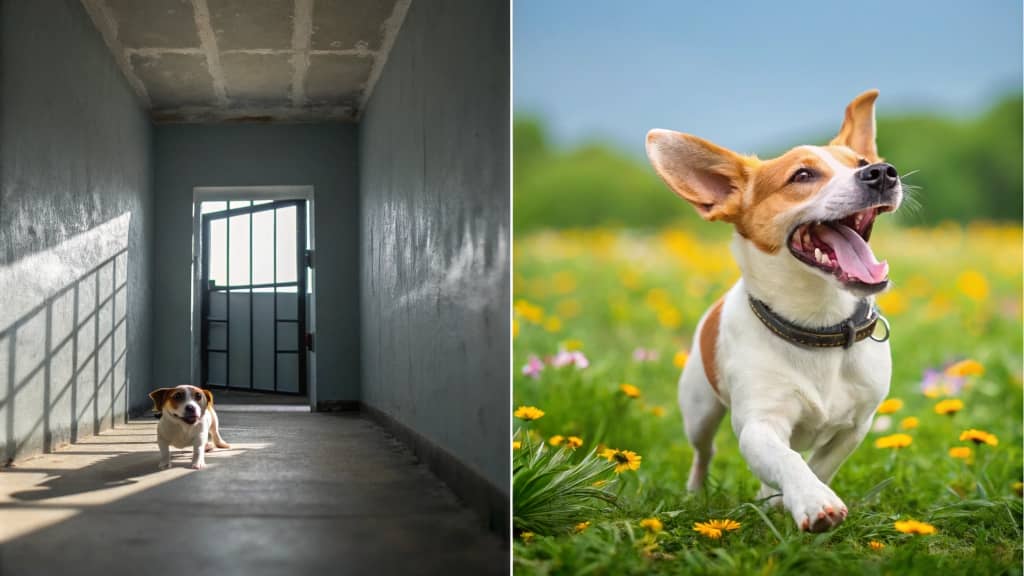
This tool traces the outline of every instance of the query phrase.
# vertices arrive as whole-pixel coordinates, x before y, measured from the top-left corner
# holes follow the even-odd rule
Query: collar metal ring
[[[885,333],[883,337],[879,338],[872,333],[869,337],[873,340],[877,342],[884,342],[888,340],[890,336],[890,326],[886,318],[879,313],[877,317],[879,322],[883,325],[885,329]],[[876,327],[877,330],[877,324]]]

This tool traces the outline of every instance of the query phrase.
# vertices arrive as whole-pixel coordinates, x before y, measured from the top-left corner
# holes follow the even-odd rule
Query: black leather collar
[[[848,349],[855,343],[871,336],[874,332],[877,322],[881,319],[886,329],[886,335],[876,341],[886,341],[889,336],[888,324],[869,303],[866,299],[860,301],[852,316],[837,324],[821,328],[809,328],[796,325],[786,320],[773,311],[762,301],[750,296],[749,303],[753,312],[769,330],[790,343],[807,348],[817,348],[840,347]]]

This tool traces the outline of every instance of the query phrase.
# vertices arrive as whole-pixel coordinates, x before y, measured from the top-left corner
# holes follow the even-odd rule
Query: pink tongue
[[[861,236],[847,226],[840,224],[819,226],[815,231],[819,238],[831,247],[835,253],[840,266],[848,275],[868,284],[876,284],[886,279],[888,271],[888,264],[884,261],[879,263],[868,245]]]

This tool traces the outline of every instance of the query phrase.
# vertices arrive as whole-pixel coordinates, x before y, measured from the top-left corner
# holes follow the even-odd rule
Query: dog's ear
[[[875,162],[880,160],[877,153],[876,141],[875,102],[879,94],[878,90],[873,89],[860,94],[847,106],[843,123],[837,136],[831,141],[829,145],[842,145],[850,148],[870,161]]]
[[[152,411],[157,412],[162,411],[162,407],[166,399],[167,395],[173,392],[174,388],[160,388],[149,393],[148,395],[151,399],[153,403]]]
[[[649,158],[657,173],[674,192],[692,204],[705,220],[735,221],[741,208],[742,192],[749,180],[752,160],[695,136],[667,130],[654,129],[647,134],[646,149]]]
[[[202,389],[202,393],[203,392],[207,399],[207,409],[212,408],[214,403],[214,399],[213,395],[211,391],[207,389]]]

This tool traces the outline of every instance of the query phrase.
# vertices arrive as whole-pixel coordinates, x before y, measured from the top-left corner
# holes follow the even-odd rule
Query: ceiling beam
[[[226,92],[224,74],[220,64],[219,53],[215,34],[210,23],[210,17],[208,5],[206,0],[192,0],[195,21],[202,50],[205,53],[208,69],[213,81],[213,90],[220,106],[227,106],[229,102]]]
[[[291,61],[293,68],[293,75],[291,89],[291,98],[293,106],[300,107],[306,105],[305,82],[310,62],[310,49],[313,24],[313,0],[295,0],[295,8],[293,20],[292,48],[293,54]]]

